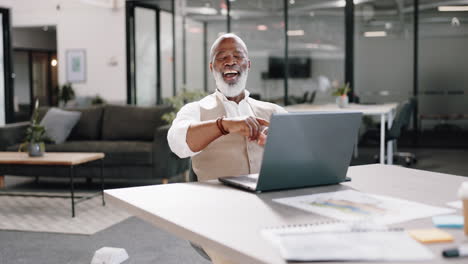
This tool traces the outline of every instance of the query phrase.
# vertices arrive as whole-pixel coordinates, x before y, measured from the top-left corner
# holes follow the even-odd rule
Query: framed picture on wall
[[[86,53],[84,49],[75,49],[71,50],[66,50],[66,74],[67,82],[73,83],[82,82],[86,82]]]

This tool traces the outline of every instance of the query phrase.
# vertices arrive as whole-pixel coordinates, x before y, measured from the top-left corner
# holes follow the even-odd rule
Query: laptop
[[[265,146],[261,168],[259,174],[254,174],[230,177],[224,177],[217,179],[228,185],[254,192],[259,192],[307,187],[334,184],[350,180],[346,178],[347,169],[350,163],[362,117],[362,113],[358,112],[309,112],[305,113],[293,113],[275,114],[271,117],[267,141]]]

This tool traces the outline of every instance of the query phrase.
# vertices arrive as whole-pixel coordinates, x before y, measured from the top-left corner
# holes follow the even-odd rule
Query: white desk
[[[349,104],[349,107],[345,108],[340,108],[334,103],[329,104],[304,104],[292,105],[284,108],[290,112],[297,112],[320,111],[358,111],[363,113],[363,115],[380,115],[381,119],[380,148],[380,163],[384,165],[385,153],[385,124],[387,119],[387,126],[390,130],[393,120],[393,116],[396,109],[398,105],[397,103],[391,103],[376,105]],[[393,164],[393,147],[392,142],[387,142],[387,164]]]
[[[463,177],[417,170],[387,165],[374,164],[370,165],[350,167],[347,175],[353,180],[344,184],[277,192],[254,194],[225,186],[217,181],[198,183],[180,183],[109,190],[105,190],[106,200],[128,209],[138,216],[182,238],[217,251],[239,263],[262,263],[277,264],[284,262],[274,248],[259,232],[264,228],[292,224],[301,224],[324,220],[321,216],[272,202],[272,198],[277,198],[341,190],[351,187],[360,191],[392,196],[438,206],[445,206],[446,202],[456,200],[456,191],[462,182],[468,179]],[[436,257],[431,263],[443,263],[447,262],[441,257],[441,251],[467,240],[462,230],[448,230],[456,239],[455,243],[432,244],[427,246],[435,253]],[[431,219],[425,218],[396,225],[396,227],[415,228],[427,228],[432,227]],[[466,259],[459,258],[449,261],[453,263],[466,263]]]

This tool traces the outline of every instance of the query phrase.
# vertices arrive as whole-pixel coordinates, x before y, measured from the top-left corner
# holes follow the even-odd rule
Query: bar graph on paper
[[[452,213],[454,210],[446,208],[432,206],[421,203],[385,196],[364,193],[353,190],[345,190],[343,191],[331,192],[300,196],[275,199],[273,201],[314,213],[333,218],[342,221],[369,221],[378,224],[392,224],[411,220],[435,215]]]

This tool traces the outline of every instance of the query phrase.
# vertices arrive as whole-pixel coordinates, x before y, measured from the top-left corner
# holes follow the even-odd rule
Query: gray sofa
[[[171,109],[166,106],[144,107],[130,106],[106,105],[102,106],[63,110],[78,111],[82,113],[80,119],[71,132],[64,144],[46,144],[46,152],[104,152],[106,156],[104,160],[104,179],[136,179],[159,180],[172,178],[188,170],[188,160],[179,158],[170,151],[166,138],[169,127],[160,117]],[[0,127],[0,149],[4,151],[18,151],[19,144],[23,141],[28,122],[24,122]],[[26,166],[15,168],[14,172],[8,171],[9,175],[68,177],[67,169],[45,167],[30,167]],[[100,177],[99,163],[89,164],[76,168],[75,176],[91,179]],[[43,118],[48,108],[39,108],[39,121]]]

